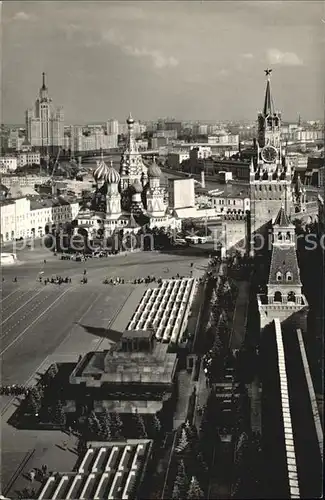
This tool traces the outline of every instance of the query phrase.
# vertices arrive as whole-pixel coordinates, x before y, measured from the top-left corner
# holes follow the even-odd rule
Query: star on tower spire
[[[264,103],[263,112],[264,116],[272,115],[274,112],[274,107],[273,100],[271,94],[271,90],[270,77],[272,70],[273,69],[264,69],[267,79],[267,83],[266,87]]]

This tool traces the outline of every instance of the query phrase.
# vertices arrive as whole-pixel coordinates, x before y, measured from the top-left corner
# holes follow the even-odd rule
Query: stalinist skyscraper
[[[39,92],[39,96],[36,101],[34,108],[28,109],[26,112],[26,132],[28,140],[32,146],[38,147],[41,151],[43,153],[49,152],[55,154],[59,148],[63,146],[64,136],[64,113],[62,107],[56,108],[53,106],[52,99],[49,97],[48,90],[46,83],[45,72],[42,75],[42,85]]]

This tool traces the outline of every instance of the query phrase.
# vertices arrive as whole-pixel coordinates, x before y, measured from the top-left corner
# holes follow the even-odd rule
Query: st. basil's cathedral
[[[165,188],[160,185],[162,172],[154,159],[150,165],[146,166],[138,149],[134,134],[134,120],[131,115],[127,118],[128,132],[126,143],[121,157],[119,173],[112,165],[107,165],[102,157],[93,173],[96,186],[90,206],[79,213],[78,218],[78,228],[82,227],[92,233],[100,229],[106,237],[121,229],[126,232],[135,232],[145,225],[151,228],[158,227],[173,228],[175,224],[175,218],[170,215],[166,201],[167,195]]]

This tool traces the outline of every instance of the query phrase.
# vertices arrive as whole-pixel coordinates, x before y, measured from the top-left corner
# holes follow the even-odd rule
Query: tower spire
[[[44,71],[42,74],[42,90],[46,90],[46,75]]]
[[[272,70],[273,69],[264,69],[267,79],[267,81],[265,95],[263,111],[263,115],[265,116],[272,115],[274,112],[274,107],[273,100],[271,94],[271,90],[270,77]]]

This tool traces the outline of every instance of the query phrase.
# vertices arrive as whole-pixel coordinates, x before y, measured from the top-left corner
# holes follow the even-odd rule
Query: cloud
[[[32,20],[32,16],[28,14],[23,11],[19,11],[13,16],[12,20],[15,21],[28,21]]]
[[[228,76],[229,75],[229,71],[225,69],[221,69],[218,73],[219,76],[224,77]]]
[[[126,54],[133,57],[142,58],[148,58],[152,60],[154,67],[159,69],[169,67],[175,67],[180,63],[175,57],[165,55],[162,51],[154,49],[149,49],[145,47],[138,47],[131,45],[127,44],[122,36],[117,32],[113,29],[109,29],[102,35],[102,39],[106,42],[118,47]]]
[[[175,67],[180,63],[176,58],[172,56],[168,56],[164,55],[161,51],[144,48],[140,48],[127,45],[122,47],[125,53],[135,57],[147,57],[151,59],[154,65],[154,67],[158,68]]]
[[[298,66],[303,64],[303,61],[299,58],[297,54],[292,52],[281,52],[280,50],[276,49],[269,49],[267,52],[267,59],[269,63],[275,65],[277,64],[285,66]]]

